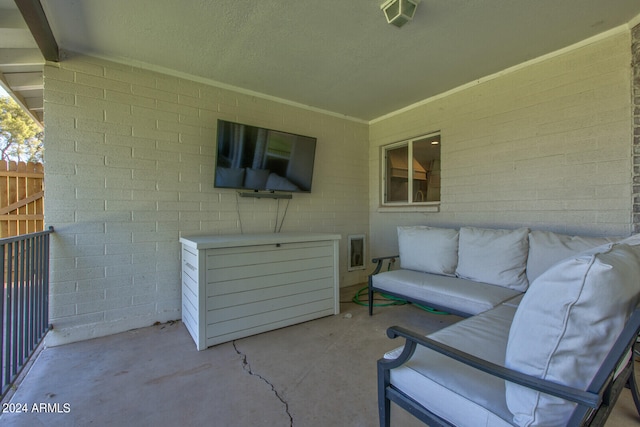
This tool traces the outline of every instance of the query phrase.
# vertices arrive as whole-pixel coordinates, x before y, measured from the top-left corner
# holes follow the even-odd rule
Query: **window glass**
[[[386,157],[386,162],[387,166],[386,171],[387,178],[386,199],[387,202],[406,202],[408,198],[408,148],[407,145],[387,150]]]
[[[436,133],[393,144],[383,147],[385,165],[383,175],[383,185],[384,191],[383,204],[406,204],[410,205],[440,202],[440,134]]]

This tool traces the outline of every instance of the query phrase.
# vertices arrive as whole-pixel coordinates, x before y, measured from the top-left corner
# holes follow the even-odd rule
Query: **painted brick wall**
[[[180,318],[180,290],[179,235],[240,233],[240,215],[244,233],[273,231],[279,202],[269,199],[237,199],[234,191],[213,189],[213,174],[216,120],[220,118],[318,137],[313,193],[293,195],[282,230],[341,233],[341,286],[365,282],[365,271],[347,272],[347,235],[368,233],[368,128],[365,124],[176,77],[92,58],[70,54],[62,62],[45,66],[46,164],[46,222],[57,230],[52,239],[51,320],[55,329],[48,339],[49,345],[80,340]],[[281,219],[286,201],[280,201]]]
[[[613,34],[500,74],[439,99],[425,102],[406,111],[374,122],[370,127],[370,210],[372,255],[388,254],[397,251],[396,225],[415,224],[453,226],[468,225],[502,227],[524,226],[561,232],[600,235],[628,235],[631,231],[631,154],[630,35],[628,31],[618,31]],[[437,130],[442,131],[442,196],[440,213],[418,212],[407,213],[387,212],[380,208],[380,146]]]

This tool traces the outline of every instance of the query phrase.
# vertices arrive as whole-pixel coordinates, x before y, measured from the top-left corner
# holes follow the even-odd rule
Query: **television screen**
[[[217,152],[214,187],[219,188],[226,188],[254,190],[297,192],[311,192],[316,143],[316,138],[226,121],[218,119],[217,136]]]

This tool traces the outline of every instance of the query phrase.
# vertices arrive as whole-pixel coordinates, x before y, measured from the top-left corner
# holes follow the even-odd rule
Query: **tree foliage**
[[[0,154],[2,160],[10,160],[20,162],[42,162],[43,158],[43,133],[30,116],[26,114],[18,104],[11,98],[7,96],[0,96]]]

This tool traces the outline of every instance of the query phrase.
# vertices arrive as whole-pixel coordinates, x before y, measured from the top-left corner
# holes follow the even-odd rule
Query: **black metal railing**
[[[3,261],[0,267],[0,276],[4,279],[0,302],[0,353],[1,369],[0,376],[2,387],[0,396],[4,396],[44,337],[49,329],[48,307],[49,303],[49,258],[50,234],[54,231],[52,226],[46,231],[38,232],[15,237],[0,239],[0,257]]]

